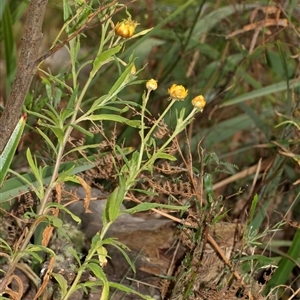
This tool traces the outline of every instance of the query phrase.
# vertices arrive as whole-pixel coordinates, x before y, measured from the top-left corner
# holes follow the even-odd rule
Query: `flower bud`
[[[188,94],[188,91],[185,87],[181,85],[173,84],[168,90],[168,92],[171,98],[184,101],[183,100],[187,97]]]
[[[192,105],[196,108],[200,110],[202,113],[204,106],[205,108],[206,103],[205,98],[201,95],[199,95],[195,97],[192,100]]]
[[[136,67],[133,63],[130,73],[132,75],[136,74]]]
[[[151,91],[153,91],[157,89],[158,85],[157,86],[157,81],[153,79],[149,79],[151,80],[147,81],[146,86],[147,89]]]
[[[124,38],[128,38],[132,37],[135,31],[135,29],[138,24],[137,22],[130,20],[123,20],[122,22],[118,22],[115,27],[115,33],[119,36]]]

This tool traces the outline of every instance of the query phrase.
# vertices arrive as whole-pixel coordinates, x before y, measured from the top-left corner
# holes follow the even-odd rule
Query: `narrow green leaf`
[[[258,201],[258,196],[259,195],[255,194],[251,204],[250,213],[249,222],[251,223],[254,218],[254,216],[255,214]]]
[[[145,211],[149,211],[150,209],[157,208],[161,208],[171,210],[181,211],[185,211],[190,207],[188,206],[179,206],[163,204],[153,203],[141,203],[132,208],[128,209],[127,209],[123,212],[132,214],[135,213]]]
[[[255,260],[260,262],[260,265],[273,265],[275,262],[276,261],[272,258],[267,257],[263,255],[251,255],[247,256],[244,256],[238,259],[242,262],[247,261],[255,261]]]
[[[53,151],[56,156],[57,156],[57,152],[56,148],[52,142],[49,138],[48,135],[47,135],[37,127],[38,128],[36,128],[39,133],[47,143]]]
[[[76,124],[71,124],[72,127],[82,133],[86,136],[91,137],[89,138],[93,138],[94,137],[93,133],[92,133],[84,128]]]
[[[0,203],[7,201],[19,195],[29,192],[31,188],[37,187],[39,183],[32,172],[27,174],[6,180],[1,189],[0,190]],[[90,169],[94,167],[94,163],[97,158],[99,158],[99,155],[92,155],[85,158],[83,158],[72,161],[67,162],[63,162],[60,166],[59,170],[59,174],[73,167],[72,172],[68,175],[72,175],[80,173]],[[43,176],[42,181],[44,185],[49,184],[53,174],[54,166],[48,166],[43,169]],[[135,150],[131,147],[127,147],[122,150],[122,155],[126,155],[131,153]],[[108,152],[104,152],[100,157],[104,156],[108,154]],[[9,171],[16,175],[13,171]],[[119,153],[117,150],[117,156]]]
[[[131,260],[127,253],[126,253],[122,247],[123,246],[119,246],[116,242],[117,241],[115,241],[111,244],[115,247],[121,252],[129,265],[134,273],[136,273],[136,269],[134,264]]]
[[[98,55],[95,59],[93,64],[93,68],[90,74],[91,77],[94,77],[95,75],[101,67],[102,66],[112,60],[113,60],[113,55],[114,55],[120,51],[123,45],[121,44],[109,49],[104,51]]]
[[[15,197],[29,192],[32,187],[38,187],[39,183],[33,173],[29,173],[22,176],[24,179],[18,178],[20,177],[13,178],[6,180],[2,187],[0,191],[0,203],[6,201]],[[70,162],[66,162],[62,163],[60,167],[59,172],[60,173],[69,168],[75,166],[71,173],[71,175],[80,173],[90,169],[94,167],[93,161],[95,161],[95,156],[89,156],[88,161],[84,158]],[[54,166],[45,167],[43,171],[43,176],[42,180],[43,184],[49,184],[53,174]]]
[[[133,63],[130,63],[124,71],[119,77],[110,90],[108,96],[109,94],[109,98],[111,98],[117,95],[121,89],[125,86],[126,86],[126,80],[131,72],[133,65]]]
[[[79,89],[79,85],[77,85],[72,93],[70,99],[68,101],[67,108],[65,109],[74,109],[75,99],[76,101]]]
[[[108,299],[109,293],[109,284],[105,274],[103,271],[102,267],[98,264],[94,263],[90,263],[86,266],[94,273],[95,276],[103,282],[103,288],[102,292],[101,299]]]
[[[266,180],[270,180],[269,184],[263,187],[260,192],[259,195],[259,199],[265,199],[263,203],[261,205],[257,210],[256,215],[252,222],[251,221],[252,231],[261,227],[263,223],[263,221],[266,217],[266,213],[269,209],[270,204],[272,203],[272,199],[276,196],[276,192],[281,179],[282,179],[282,174],[284,169],[281,167],[284,162],[285,158],[281,156],[277,156],[270,169],[267,175]],[[272,180],[269,179],[271,178]]]
[[[156,298],[151,297],[147,295],[144,295],[140,293],[135,290],[121,284],[113,282],[109,282],[109,284],[111,287],[124,292],[137,295],[141,298],[147,300],[156,300]]]
[[[3,36],[4,44],[5,59],[6,69],[5,84],[6,82],[6,93],[9,94],[15,76],[16,70],[17,61],[16,54],[15,41],[13,33],[13,23],[9,5],[5,5],[6,4],[2,2],[0,6],[4,5],[2,9],[0,10],[4,9],[4,12],[2,16],[1,27],[2,32]]]
[[[205,190],[207,195],[207,199],[209,203],[212,203],[214,198],[214,193],[213,188],[212,179],[210,174],[205,173],[203,179]]]
[[[46,205],[47,208],[56,207],[54,208],[59,208],[60,211],[64,211],[66,213],[71,216],[74,221],[79,224],[81,223],[81,219],[73,213],[63,205],[58,203],[51,202]]]
[[[39,183],[43,182],[42,181],[41,175],[39,171],[39,168],[37,167],[37,163],[36,159],[34,159],[31,153],[31,151],[29,147],[26,152],[26,155],[27,161],[32,172]]]
[[[281,286],[285,285],[289,278],[292,272],[292,271],[296,264],[297,259],[299,259],[300,253],[299,251],[300,247],[300,229],[298,228],[294,236],[292,245],[291,246],[288,251],[287,256],[281,258],[278,267],[275,272],[267,283],[264,292],[266,294],[268,294],[271,289],[277,286]],[[279,288],[281,289],[276,289],[278,293],[279,298],[283,292],[283,288]]]
[[[158,153],[155,157],[158,159],[163,159],[172,161],[176,161],[177,159],[172,155],[165,153]]]
[[[98,121],[102,121],[104,120],[117,122],[122,123],[135,128],[140,128],[140,120],[130,120],[124,117],[118,115],[112,114],[101,114],[97,115],[94,115],[88,116],[80,120],[81,121],[85,120]]]
[[[8,1],[9,0],[3,0],[2,3],[2,5],[0,5],[0,22],[2,20],[3,14],[6,7],[6,5]]]
[[[52,119],[47,117],[43,114],[38,113],[38,112],[27,110],[25,106],[24,110],[30,115],[33,115],[41,119],[43,119],[47,121],[51,124],[56,125],[56,124]]]
[[[287,82],[285,81],[280,81],[282,82],[275,83],[259,89],[257,89],[248,93],[238,96],[237,97],[227,101],[220,105],[220,107],[224,107],[240,103],[248,100],[252,100],[257,98],[275,93],[277,93],[288,90],[287,89]],[[290,83],[290,88],[295,88],[300,87],[300,80],[295,79],[297,80],[291,80]]]
[[[4,149],[0,156],[0,187],[1,187],[3,183],[14,156],[18,145],[20,140],[26,123],[26,119],[27,115],[25,113],[20,119],[15,128]]]
[[[61,274],[55,273],[54,274],[52,271],[51,276],[53,276],[58,283],[61,289],[61,297],[64,297],[66,295],[68,287],[68,285],[67,281]]]
[[[55,256],[55,252],[51,249],[41,245],[37,245],[29,244],[26,248],[25,253],[31,255],[38,253],[43,252],[49,253],[51,257],[53,257]],[[38,256],[35,256],[35,259],[36,257],[38,261],[42,262],[43,260],[44,259]]]

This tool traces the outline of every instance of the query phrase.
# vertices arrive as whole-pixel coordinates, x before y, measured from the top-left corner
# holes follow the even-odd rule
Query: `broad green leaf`
[[[107,257],[108,253],[105,247],[101,245],[102,246],[97,247],[97,253],[99,262],[101,267],[104,267],[107,263]]]
[[[49,216],[51,217],[50,219],[54,227],[58,228],[62,228],[63,226],[63,222],[60,218],[53,216]]]
[[[109,196],[106,203],[105,208],[105,212],[106,222],[114,222],[118,217],[120,213],[121,205],[124,199],[126,193],[125,182],[121,181],[119,186],[115,188],[115,189]]]
[[[0,187],[2,187],[5,178],[14,156],[20,140],[26,123],[26,115],[24,114],[20,119],[15,128],[6,145],[3,151],[0,156]]]

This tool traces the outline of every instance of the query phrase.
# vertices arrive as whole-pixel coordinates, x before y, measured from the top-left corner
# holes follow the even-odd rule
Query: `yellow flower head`
[[[153,79],[149,79],[151,80],[147,81],[146,86],[147,89],[151,91],[153,91],[157,89],[158,85],[157,86],[157,81]]]
[[[183,100],[187,97],[188,94],[188,91],[185,87],[181,85],[173,84],[168,90],[168,92],[171,98],[184,101]]]
[[[134,21],[127,19],[129,20],[123,20],[122,22],[118,22],[115,27],[115,33],[121,37],[126,38],[128,38],[132,37],[135,31],[135,29],[138,24],[138,23]]]
[[[206,103],[205,98],[201,95],[197,95],[199,96],[194,97],[192,101],[192,105],[196,108],[200,110],[202,113],[204,106],[205,108]]]

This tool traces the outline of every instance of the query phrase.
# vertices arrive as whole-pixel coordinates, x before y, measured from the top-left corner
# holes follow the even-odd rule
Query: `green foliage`
[[[40,76],[26,100],[24,110],[28,116],[28,125],[25,129],[25,135],[35,134],[38,145],[31,144],[19,157],[14,156],[25,125],[24,117],[21,119],[6,149],[0,156],[0,206],[8,212],[17,198],[30,192],[38,198],[36,206],[22,216],[30,223],[17,247],[13,247],[1,236],[0,251],[9,254],[9,272],[13,272],[20,261],[29,255],[41,266],[46,253],[51,257],[58,256],[45,241],[46,227],[50,226],[69,237],[69,233],[58,211],[67,213],[77,224],[81,219],[60,202],[62,184],[82,185],[86,193],[85,208],[88,212],[90,184],[83,175],[88,170],[97,169],[99,161],[107,157],[113,166],[109,182],[105,182],[109,192],[102,217],[102,229],[95,235],[84,260],[77,249],[69,252],[76,262],[76,274],[72,284],[53,269],[52,276],[59,286],[61,299],[71,299],[75,290],[101,286],[101,299],[109,299],[112,288],[137,295],[144,299],[151,299],[123,285],[108,281],[104,267],[108,259],[107,246],[114,246],[121,252],[134,272],[136,267],[127,254],[127,247],[106,234],[120,215],[157,210],[174,219],[168,212],[179,213],[183,218],[195,208],[199,228],[188,237],[203,248],[203,238],[207,233],[202,225],[216,224],[228,216],[236,219],[247,211],[243,250],[259,248],[259,253],[237,258],[237,265],[248,282],[253,283],[252,273],[270,264],[279,266],[263,290],[265,295],[281,295],[283,291],[280,285],[288,285],[292,269],[299,264],[300,233],[298,227],[291,242],[283,244],[289,247],[286,257],[282,255],[281,246],[271,233],[279,230],[288,220],[287,215],[295,218],[299,204],[299,106],[300,84],[297,71],[298,66],[295,39],[300,34],[296,26],[258,26],[265,19],[276,21],[275,13],[266,14],[262,3],[247,3],[231,5],[206,1],[199,2],[192,0],[177,5],[155,4],[153,12],[142,3],[132,10],[141,26],[136,34],[127,40],[117,36],[114,30],[115,23],[121,19],[120,11],[124,6],[116,2],[102,6],[96,1],[60,1],[63,23],[56,37],[51,38],[52,50],[64,43],[70,62],[57,71],[52,66],[40,65]],[[124,210],[120,209],[125,198],[132,192],[151,197],[161,192],[154,183],[148,190],[140,187],[145,174],[154,182],[158,175],[157,167],[163,162],[172,172],[160,176],[170,182],[189,183],[193,194],[182,202],[179,196],[175,203],[169,194],[168,204],[146,201]],[[16,69],[16,40],[13,27],[20,19],[29,2],[25,1],[15,4],[6,2],[0,7],[1,39],[4,43],[6,69],[5,92],[9,94]],[[185,85],[190,90],[186,101],[168,98],[167,89],[173,82]],[[292,1],[287,11],[279,11],[279,18],[288,20],[289,24],[295,23],[296,1]],[[207,101],[203,114],[191,105],[189,100],[202,93]],[[221,196],[213,184],[232,175],[235,179],[226,184],[226,197]],[[144,88],[145,81],[153,77],[158,80],[159,88],[155,92]],[[273,246],[274,257],[268,257],[264,252],[268,246],[263,240],[270,238]],[[97,280],[80,282],[83,273],[88,270]],[[269,214],[277,203],[281,216],[279,220]],[[257,163],[257,171],[244,176],[239,170],[250,169]],[[266,161],[269,156],[273,160],[260,171],[260,159]],[[185,289],[186,299],[193,288],[193,279]],[[17,164],[26,160],[26,172],[20,171]],[[185,258],[192,269],[192,251]],[[125,14],[131,18],[128,7]],[[241,186],[250,186],[242,192]],[[34,244],[29,243],[34,235]],[[175,166],[182,171],[176,173]]]
[[[4,181],[7,174],[15,153],[17,149],[17,147],[19,143],[25,126],[26,120],[26,115],[25,115],[23,116],[22,116],[12,134],[3,152],[1,153],[0,158],[0,189],[2,186]]]

